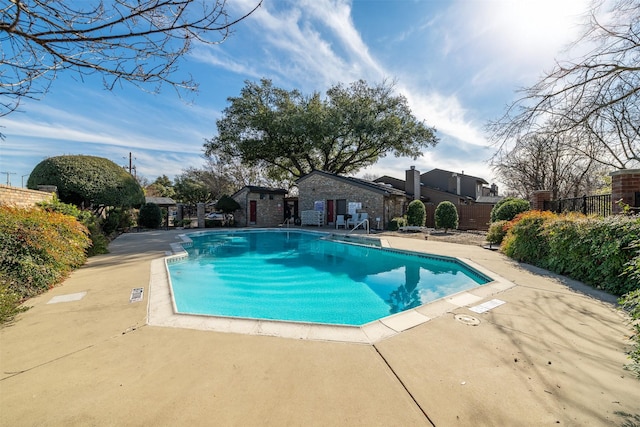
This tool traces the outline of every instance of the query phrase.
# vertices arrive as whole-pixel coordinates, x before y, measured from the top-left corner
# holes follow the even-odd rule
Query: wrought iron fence
[[[544,201],[544,210],[547,210],[558,213],[575,212],[580,212],[586,215],[593,215],[606,216],[611,215],[612,209],[611,194],[604,194],[606,195],[588,196],[584,195],[584,196],[576,198],[561,199],[552,201]]]

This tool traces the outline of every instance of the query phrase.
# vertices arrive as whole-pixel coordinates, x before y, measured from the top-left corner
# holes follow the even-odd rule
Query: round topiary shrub
[[[424,204],[419,200],[414,200],[409,203],[406,215],[407,219],[407,225],[411,226],[415,226],[424,227],[426,220],[426,210]]]
[[[138,225],[145,227],[155,229],[159,228],[162,223],[162,212],[159,206],[153,203],[145,203],[140,209],[138,221]]]
[[[519,214],[530,210],[530,205],[529,201],[522,199],[511,199],[504,203],[500,204],[500,206],[496,205],[492,210],[491,214],[492,222],[497,221],[509,221],[515,218]]]
[[[456,206],[452,203],[448,201],[443,201],[436,207],[435,214],[435,224],[436,228],[444,228],[446,233],[450,229],[457,229],[459,220],[457,211]]]
[[[73,204],[82,208],[91,208],[96,211],[103,207],[137,207],[144,203],[145,199],[143,190],[133,176],[113,162],[105,158],[82,155],[63,155],[45,159],[36,166],[31,173],[27,182],[27,187],[31,189],[38,189],[38,185],[56,185],[61,202]]]

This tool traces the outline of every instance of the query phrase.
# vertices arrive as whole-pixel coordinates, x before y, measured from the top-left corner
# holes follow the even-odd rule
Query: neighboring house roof
[[[277,194],[283,194],[283,195],[288,193],[288,191],[284,189],[271,188],[267,187],[255,186],[247,185],[249,186],[245,186],[236,192],[231,196],[232,198],[242,192],[246,190],[251,193],[256,193]]]
[[[405,191],[380,183],[374,182],[352,177],[341,176],[335,174],[317,170],[316,170],[298,179],[295,183],[299,183],[314,175],[318,175],[337,180],[342,181],[361,188],[365,188],[371,191],[377,192],[384,195],[395,195],[406,196]]]
[[[481,196],[477,198],[476,202],[479,203],[492,204],[496,204],[496,203],[504,198],[503,196]]]
[[[447,178],[453,174],[457,174],[462,178],[460,179],[479,181],[485,184],[490,184],[482,178],[476,177],[462,173],[451,171],[444,170],[436,168],[432,170],[421,174],[421,178],[425,176],[433,175],[438,176],[447,177]]]
[[[399,190],[405,190],[405,180],[400,179],[385,175],[381,177],[374,180],[373,182],[380,183],[389,184],[393,187]]]
[[[172,199],[168,197],[145,197],[145,202],[148,203],[153,203],[159,206],[172,206],[176,205],[176,202]]]

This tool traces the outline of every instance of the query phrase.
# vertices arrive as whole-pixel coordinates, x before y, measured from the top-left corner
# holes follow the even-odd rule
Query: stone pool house
[[[355,225],[354,219],[368,218],[371,229],[384,229],[390,220],[405,213],[409,202],[415,199],[423,200],[427,209],[427,226],[433,226],[433,213],[438,203],[447,199],[459,207],[460,229],[486,229],[491,208],[499,199],[497,186],[486,187],[487,181],[478,177],[437,169],[422,174],[412,166],[405,174],[405,180],[384,176],[373,181],[343,176],[321,171],[314,171],[296,181],[298,197],[287,197],[287,190],[252,186],[245,186],[231,197],[242,206],[236,214],[236,224],[240,226],[272,227],[280,225],[291,216],[298,218],[298,225],[335,226],[338,218],[348,218],[351,226]]]
[[[244,227],[273,227],[283,223],[287,207],[286,196],[288,191],[284,189],[280,189],[256,186],[245,186],[231,196],[240,206],[240,209],[234,213],[234,220],[236,225]]]

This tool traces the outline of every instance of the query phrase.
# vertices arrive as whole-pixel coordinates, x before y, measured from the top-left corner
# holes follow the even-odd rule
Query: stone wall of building
[[[32,207],[40,202],[49,200],[53,197],[54,193],[50,192],[39,191],[22,188],[3,185],[0,185],[0,205],[7,205],[21,207]]]
[[[376,218],[381,218],[380,226],[384,228],[391,218],[402,215],[406,202],[406,197],[389,197],[385,198],[383,194],[333,178],[319,175],[312,175],[298,183],[299,193],[299,211],[313,210],[316,201],[324,201],[325,211],[324,224],[332,223],[336,218],[327,218],[327,202],[333,199],[334,207],[334,216],[338,214],[337,209],[337,200],[345,200],[348,206],[348,202],[358,202],[362,204],[361,212],[367,212],[372,228],[377,225]]]

